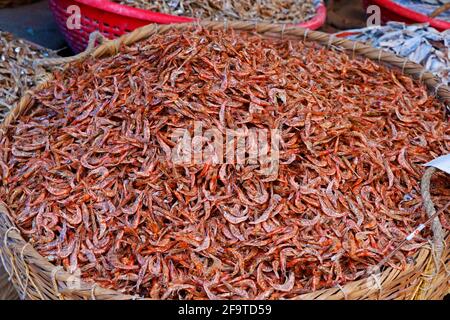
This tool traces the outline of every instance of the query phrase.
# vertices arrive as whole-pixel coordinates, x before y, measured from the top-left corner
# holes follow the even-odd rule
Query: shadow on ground
[[[0,30],[7,31],[18,37],[23,38],[40,45],[51,49],[58,50],[65,49],[67,45],[62,35],[57,28],[56,24],[51,12],[48,7],[48,3],[44,0],[32,4],[9,8],[0,9]]]

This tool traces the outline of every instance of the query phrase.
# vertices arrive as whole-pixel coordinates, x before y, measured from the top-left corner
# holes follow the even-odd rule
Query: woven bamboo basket
[[[449,233],[443,231],[439,219],[435,218],[432,225],[433,237],[429,244],[421,248],[411,263],[406,266],[403,271],[387,267],[380,272],[369,277],[348,283],[342,286],[321,290],[298,296],[298,299],[442,299],[449,291]],[[37,252],[30,244],[25,241],[11,219],[8,208],[0,202],[0,256],[19,294],[29,299],[84,299],[117,300],[141,299],[141,297],[128,295],[83,281],[75,275],[70,274],[61,267],[55,266]],[[295,40],[313,41],[329,47],[336,47],[346,50],[349,54],[362,56],[401,70],[405,74],[424,82],[431,92],[435,93],[446,105],[450,105],[450,88],[439,84],[437,79],[430,73],[425,71],[423,67],[406,59],[361,43],[335,37],[328,34],[296,27],[286,27],[270,24],[260,24],[237,22],[230,23],[210,22],[195,23],[209,29],[231,28],[241,31],[255,32],[267,37],[274,37]],[[78,60],[90,55],[98,59],[116,54],[122,45],[129,45],[150,37],[156,33],[163,34],[172,29],[184,29],[189,26],[185,24],[174,24],[170,25],[149,25],[138,29],[115,40],[107,41],[95,48],[91,44],[85,52],[69,59],[49,61],[49,64]],[[20,115],[34,105],[29,92],[8,115],[0,128],[0,133]],[[430,217],[435,211],[429,192],[430,178],[435,169],[427,169],[422,182],[425,209]],[[46,82],[38,86],[38,89],[48,86]]]
[[[14,288],[13,284],[9,280],[9,276],[5,269],[2,266],[1,259],[0,261],[0,300],[15,300],[19,298],[17,293]],[[56,57],[57,53],[25,39],[17,39],[12,35],[6,32],[2,32],[2,36],[5,36],[10,41],[14,41],[19,40],[24,46],[28,46],[34,50],[38,52],[47,53],[51,57]],[[45,70],[41,70],[35,69],[35,81],[38,82],[45,80]],[[4,2],[0,0],[0,4]],[[41,75],[43,79],[41,79]]]
[[[0,300],[16,300],[19,298],[17,293],[14,287],[10,281],[9,282],[9,277],[5,270],[0,265]]]
[[[32,3],[38,1],[36,0],[0,0],[0,8],[11,7],[23,5]]]

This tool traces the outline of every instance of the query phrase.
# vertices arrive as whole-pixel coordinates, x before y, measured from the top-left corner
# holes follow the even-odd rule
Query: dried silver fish
[[[420,64],[441,79],[444,84],[448,85],[450,81],[450,29],[444,32],[440,32],[426,24],[420,24],[408,26],[403,23],[395,22],[390,22],[385,26],[374,26],[361,29],[347,30],[346,33],[353,34],[348,38],[358,41],[366,42],[375,47],[385,49],[394,53],[400,56],[406,57],[412,61]]]
[[[51,50],[34,45],[24,40],[15,38],[9,33],[0,31],[0,121],[2,121],[5,115],[20,98],[24,92],[36,84],[41,76],[46,73],[42,67],[34,67],[32,62],[36,59],[51,57],[56,57],[56,53]]]
[[[316,7],[323,1],[315,0],[204,0],[202,1],[196,0],[114,0],[112,1],[139,8],[167,14],[180,15],[197,18],[211,20],[238,20],[277,23],[299,23],[311,19],[316,13]]]
[[[450,4],[450,0],[393,0],[393,2],[410,9],[423,14],[429,16],[434,12],[441,7],[446,4]],[[436,18],[447,21],[450,21],[450,10],[444,10],[441,12],[439,12]]]

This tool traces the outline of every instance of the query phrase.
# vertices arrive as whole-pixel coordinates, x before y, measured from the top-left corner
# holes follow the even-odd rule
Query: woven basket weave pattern
[[[16,300],[18,299],[18,295],[12,284],[9,280],[9,277],[7,273],[4,269],[4,268],[0,266],[0,300]]]

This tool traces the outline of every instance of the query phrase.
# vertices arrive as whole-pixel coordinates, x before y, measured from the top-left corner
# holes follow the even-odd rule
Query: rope
[[[14,230],[20,233],[20,231],[15,227],[10,227],[5,233],[3,240],[3,243],[6,250],[5,253],[8,254],[11,260],[11,270],[8,270],[5,263],[3,263],[5,271],[8,273],[10,280],[12,279],[14,273],[17,273],[16,270],[13,260],[14,260],[14,256],[11,251],[7,243],[8,241],[8,233]]]
[[[306,29],[304,33],[304,38],[303,40],[305,43],[308,37],[308,30],[310,29]]]
[[[74,56],[69,57],[57,58],[48,58],[38,59],[34,61],[33,66],[53,66],[70,63],[76,61],[83,60],[89,56],[94,52],[97,41],[102,45],[106,39],[99,31],[95,31],[90,34],[87,48],[82,52]]]
[[[356,41],[353,43],[352,54],[352,59],[355,59],[355,55],[357,55],[355,53],[356,47],[358,43]]]
[[[24,299],[27,291],[30,277],[30,270],[27,263],[26,263],[24,255],[24,251],[27,246],[31,246],[29,242],[27,242],[22,248],[20,253],[20,257],[22,262],[24,266],[26,271],[25,278],[25,285],[22,286],[21,298]]]
[[[440,260],[441,255],[442,255],[444,239],[444,233],[436,212],[433,201],[432,202],[430,191],[431,178],[436,170],[433,166],[426,169],[421,182],[421,193],[423,201],[423,205],[428,216],[432,221],[431,227],[433,232],[434,238],[434,244],[436,248],[435,252],[436,254],[437,260]],[[443,211],[447,208],[449,204],[448,204],[440,211]]]
[[[401,72],[403,76],[405,69],[407,62],[408,64],[408,59],[405,58],[404,62],[403,63]]]
[[[440,83],[435,87],[435,91],[434,95],[437,96],[438,96],[439,90],[442,86],[446,86],[445,84],[441,82],[442,83]]]
[[[379,64],[380,62],[381,64],[381,56],[383,52],[381,49],[379,49],[378,54],[377,60]]]
[[[98,286],[97,283],[94,283],[91,288],[91,293],[90,291],[91,296],[91,300],[96,300],[95,291],[96,287]]]
[[[382,285],[379,278],[378,279],[379,275],[372,274],[371,276],[374,280],[376,285],[377,285],[378,291],[378,300],[380,300],[382,295],[382,291],[383,291]]]
[[[440,264],[440,257],[437,256],[437,251],[434,243],[429,240],[430,241],[431,249],[432,247],[431,253],[434,263],[435,267],[436,267],[434,272],[430,275],[428,275],[432,278],[433,278],[439,274]]]
[[[331,34],[328,41],[327,45],[327,49],[330,49],[333,44],[334,44],[335,36],[334,34]]]
[[[425,70],[427,69],[423,69],[420,73],[419,78],[419,82],[423,82],[423,77],[424,73],[428,72]]]
[[[342,292],[344,296],[344,300],[348,300],[348,297],[346,292],[342,286],[338,284],[335,286]]]
[[[61,270],[63,270],[63,267],[61,266],[56,266],[58,267],[54,267],[51,273],[51,277],[53,285],[54,290],[57,296],[60,300],[63,300],[62,295],[59,290],[56,278],[56,274]]]

